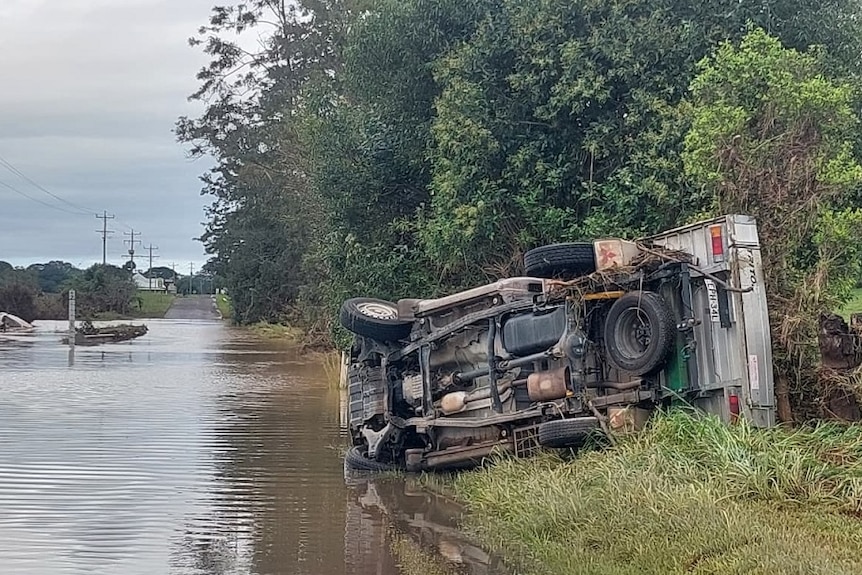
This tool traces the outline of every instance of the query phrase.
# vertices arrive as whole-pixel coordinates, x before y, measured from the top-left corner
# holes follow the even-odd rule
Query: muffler
[[[568,383],[570,380],[570,368],[566,366],[559,369],[532,373],[527,377],[527,387],[530,400],[535,402],[546,401],[561,399],[567,396],[568,390]]]

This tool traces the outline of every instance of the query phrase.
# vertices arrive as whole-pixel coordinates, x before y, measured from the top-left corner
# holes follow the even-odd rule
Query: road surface
[[[222,318],[211,295],[194,295],[190,296],[177,297],[165,315],[165,319],[200,320],[216,320]]]

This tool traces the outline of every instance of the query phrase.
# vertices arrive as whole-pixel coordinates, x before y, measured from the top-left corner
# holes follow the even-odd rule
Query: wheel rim
[[[388,320],[394,320],[398,318],[397,309],[392,306],[383,303],[373,302],[364,302],[357,304],[357,310],[363,315],[377,319]]]
[[[616,325],[614,335],[618,349],[625,358],[632,360],[639,358],[647,351],[652,340],[651,325],[646,313],[638,308],[631,308],[621,313]]]

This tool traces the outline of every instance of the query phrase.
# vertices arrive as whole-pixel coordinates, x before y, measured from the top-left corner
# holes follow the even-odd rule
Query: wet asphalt
[[[215,301],[211,295],[193,295],[191,296],[183,296],[177,297],[165,315],[165,319],[196,320],[219,320],[221,316],[216,306]]]

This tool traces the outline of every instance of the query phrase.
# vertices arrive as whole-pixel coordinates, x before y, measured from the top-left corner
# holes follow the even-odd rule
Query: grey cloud
[[[206,59],[186,41],[208,17],[213,0],[65,0],[61,2],[37,0],[3,0],[0,4],[0,73],[5,82],[0,92],[0,154],[52,192],[84,208],[105,209],[118,215],[112,226],[118,232],[110,247],[115,263],[121,260],[123,223],[144,231],[144,241],[160,245],[163,264],[168,260],[204,262],[201,244],[190,239],[202,233],[203,208],[209,201],[201,197],[198,176],[209,166],[207,161],[190,162],[171,132],[178,115],[195,115],[200,109],[185,99],[198,86],[194,76]],[[95,230],[100,223],[92,214],[72,215],[29,201],[0,186],[0,258],[20,265],[48,259],[66,259],[77,265],[100,260],[102,250]],[[70,209],[0,168],[0,180],[61,209]]]

